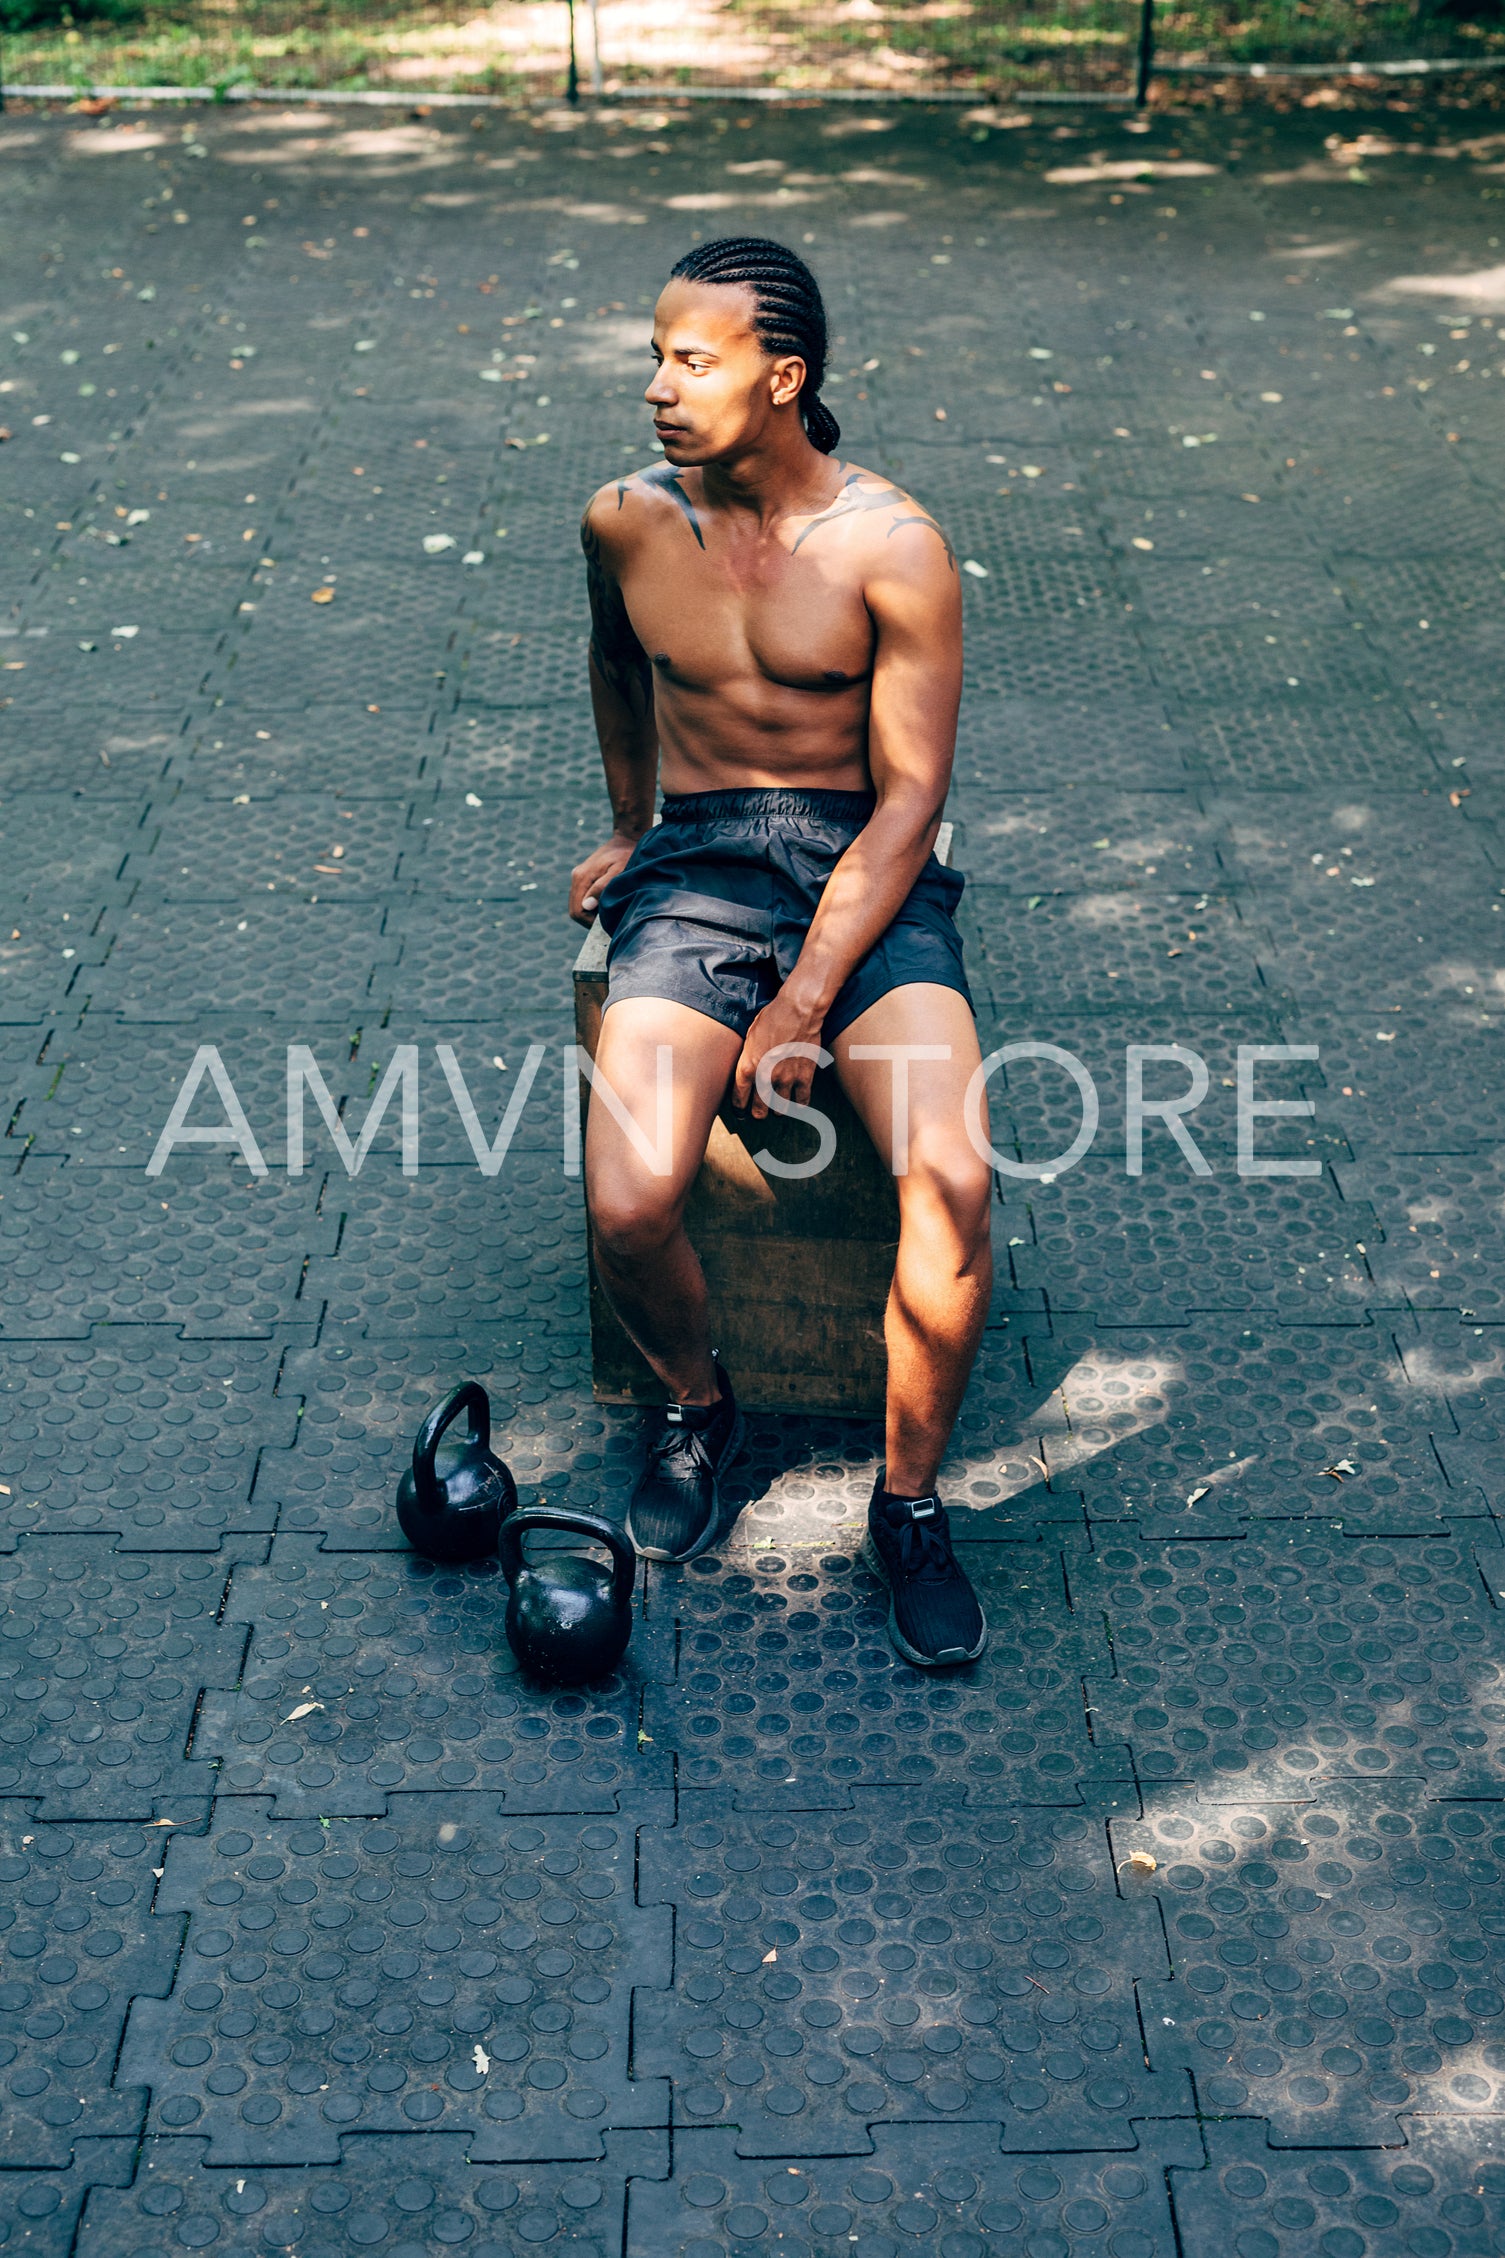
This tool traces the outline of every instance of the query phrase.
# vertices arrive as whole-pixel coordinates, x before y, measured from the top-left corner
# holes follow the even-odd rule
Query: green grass
[[[502,1],[487,12],[500,33],[532,31],[491,45],[458,27],[475,24],[480,1],[404,0],[144,0],[130,18],[35,26],[5,35],[3,57],[7,82],[130,85],[169,83],[222,90],[237,84],[308,89],[385,87],[521,96],[558,90],[565,22],[563,5],[528,18]],[[1124,87],[1138,36],[1138,0],[973,0],[948,16],[889,0],[881,19],[854,20],[808,0],[727,0],[728,31],[763,37],[769,57],[762,80],[795,91],[829,85],[953,86],[1003,92],[1035,86]],[[1421,54],[1505,54],[1505,26],[1424,16],[1413,0],[1164,0],[1157,26],[1161,54],[1205,62],[1339,62]],[[614,78],[622,82],[715,82],[715,55],[672,69],[611,45],[612,0],[604,0],[603,36]]]

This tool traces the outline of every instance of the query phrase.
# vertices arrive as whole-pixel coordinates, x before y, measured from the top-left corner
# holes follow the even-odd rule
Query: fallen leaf
[[[479,808],[483,806],[483,802],[480,797],[470,790],[465,795],[465,803],[468,807]]]
[[[1157,1871],[1157,1862],[1153,1855],[1143,1851],[1135,1851],[1124,1864],[1132,1871],[1147,1874]]]
[[[283,1721],[292,1722],[302,1719],[316,1710],[322,1710],[325,1706],[321,1701],[311,1700],[300,1704],[293,1709]]]
[[[473,2054],[474,2066],[477,2072],[484,2077],[489,2073],[491,2062],[482,2045],[478,2042],[474,2047]]]
[[[764,1954],[762,1964],[767,1965],[774,1964],[777,1960],[777,1949],[775,1948]]]
[[[1187,1496],[1186,1503],[1188,1507],[1193,1506],[1202,1498],[1209,1494],[1211,1485],[1203,1484],[1194,1488]]]
[[[963,561],[962,570],[977,579],[990,577],[989,569],[978,561],[974,559],[969,558]]]
[[[311,591],[310,600],[315,604],[326,605],[333,601],[335,596],[335,590],[332,586],[325,584]]]
[[[432,556],[440,554],[457,546],[456,537],[446,534],[431,534],[423,537],[423,546],[425,553]]]

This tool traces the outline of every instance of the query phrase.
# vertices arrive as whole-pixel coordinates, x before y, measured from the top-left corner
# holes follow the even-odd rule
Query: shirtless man
[[[681,1216],[727,1086],[762,1119],[771,1093],[806,1101],[822,1045],[897,1183],[901,1236],[885,1322],[888,1365],[885,1465],[877,1472],[864,1555],[891,1588],[890,1635],[908,1661],[929,1668],[974,1660],[986,1641],[983,1613],[953,1550],[935,1481],[984,1326],[990,1291],[990,1168],[966,1132],[963,1097],[981,1059],[953,913],[963,882],[932,858],[948,787],[961,682],[961,602],[954,554],[933,518],[888,481],[835,458],[839,427],[818,398],[826,351],[826,315],[810,269],[782,244],[739,237],[700,245],[677,265],[656,307],[649,401],[664,462],[600,489],[582,520],[593,620],[589,678],[615,828],[572,873],[571,915],[587,926],[598,911],[610,938],[610,982],[596,1065],[636,1123],[656,1121],[659,1046],[672,1046],[673,1140],[670,1173],[658,1175],[604,1103],[589,1108],[585,1175],[596,1265],[607,1297],[672,1399],[654,1419],[627,1526],[640,1554],[682,1562],[712,1543],[720,1514],[719,1482],[742,1439],[730,1378],[713,1355],[705,1282]],[[661,769],[663,821],[652,826]]]

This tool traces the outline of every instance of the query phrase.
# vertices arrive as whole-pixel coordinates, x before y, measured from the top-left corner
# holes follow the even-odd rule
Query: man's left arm
[[[876,636],[869,725],[869,760],[877,800],[873,815],[832,872],[796,965],[776,998],[758,1015],[748,1034],[736,1073],[736,1101],[760,1117],[766,1112],[753,1087],[758,1062],[768,1050],[790,1042],[818,1044],[826,1015],[847,977],[895,917],[933,850],[950,781],[962,676],[961,598],[955,559],[931,521],[911,518],[874,544],[877,562],[863,589]],[[797,1099],[807,1099],[813,1074],[811,1061],[788,1057],[770,1070],[771,1087]]]

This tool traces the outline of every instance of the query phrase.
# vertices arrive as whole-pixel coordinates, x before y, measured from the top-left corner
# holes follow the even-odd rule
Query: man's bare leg
[[[853,1048],[916,1046],[949,1048],[950,1059],[908,1062],[908,1170],[897,1177],[901,1238],[885,1319],[888,1365],[886,1426],[887,1488],[893,1494],[920,1498],[931,1492],[966,1388],[986,1318],[991,1287],[991,1169],[970,1143],[964,1116],[964,1093],[981,1060],[975,1025],[966,1001],[952,989],[917,983],[892,991],[847,1028],[833,1045],[841,1077],[881,1156],[894,1165],[895,1077],[907,1071],[901,1061],[852,1058]]]
[[[741,1038],[720,1023],[679,1003],[628,997],[610,1007],[604,1016],[595,1065],[652,1144],[657,1121],[658,1049],[667,1044],[673,1052],[673,1133],[668,1174],[655,1173],[598,1093],[589,1108],[585,1154],[586,1189],[597,1272],[613,1309],[676,1403],[710,1405],[717,1401],[704,1276],[682,1222],[685,1201],[703,1158],[711,1125],[741,1049]]]
[[[959,994],[936,984],[918,983],[889,992],[832,1044],[843,1081],[877,1148],[895,1171],[900,1210],[900,1242],[885,1318],[888,1359],[886,1464],[869,1506],[864,1559],[890,1586],[889,1634],[900,1654],[920,1668],[950,1667],[976,1660],[986,1644],[986,1622],[965,1568],[953,1548],[946,1511],[935,1491],[936,1479],[986,1319],[991,1277],[991,1171],[967,1135],[964,1100],[980,1057],[971,1012]],[[942,1053],[909,1058],[862,1056],[874,1050]]]

